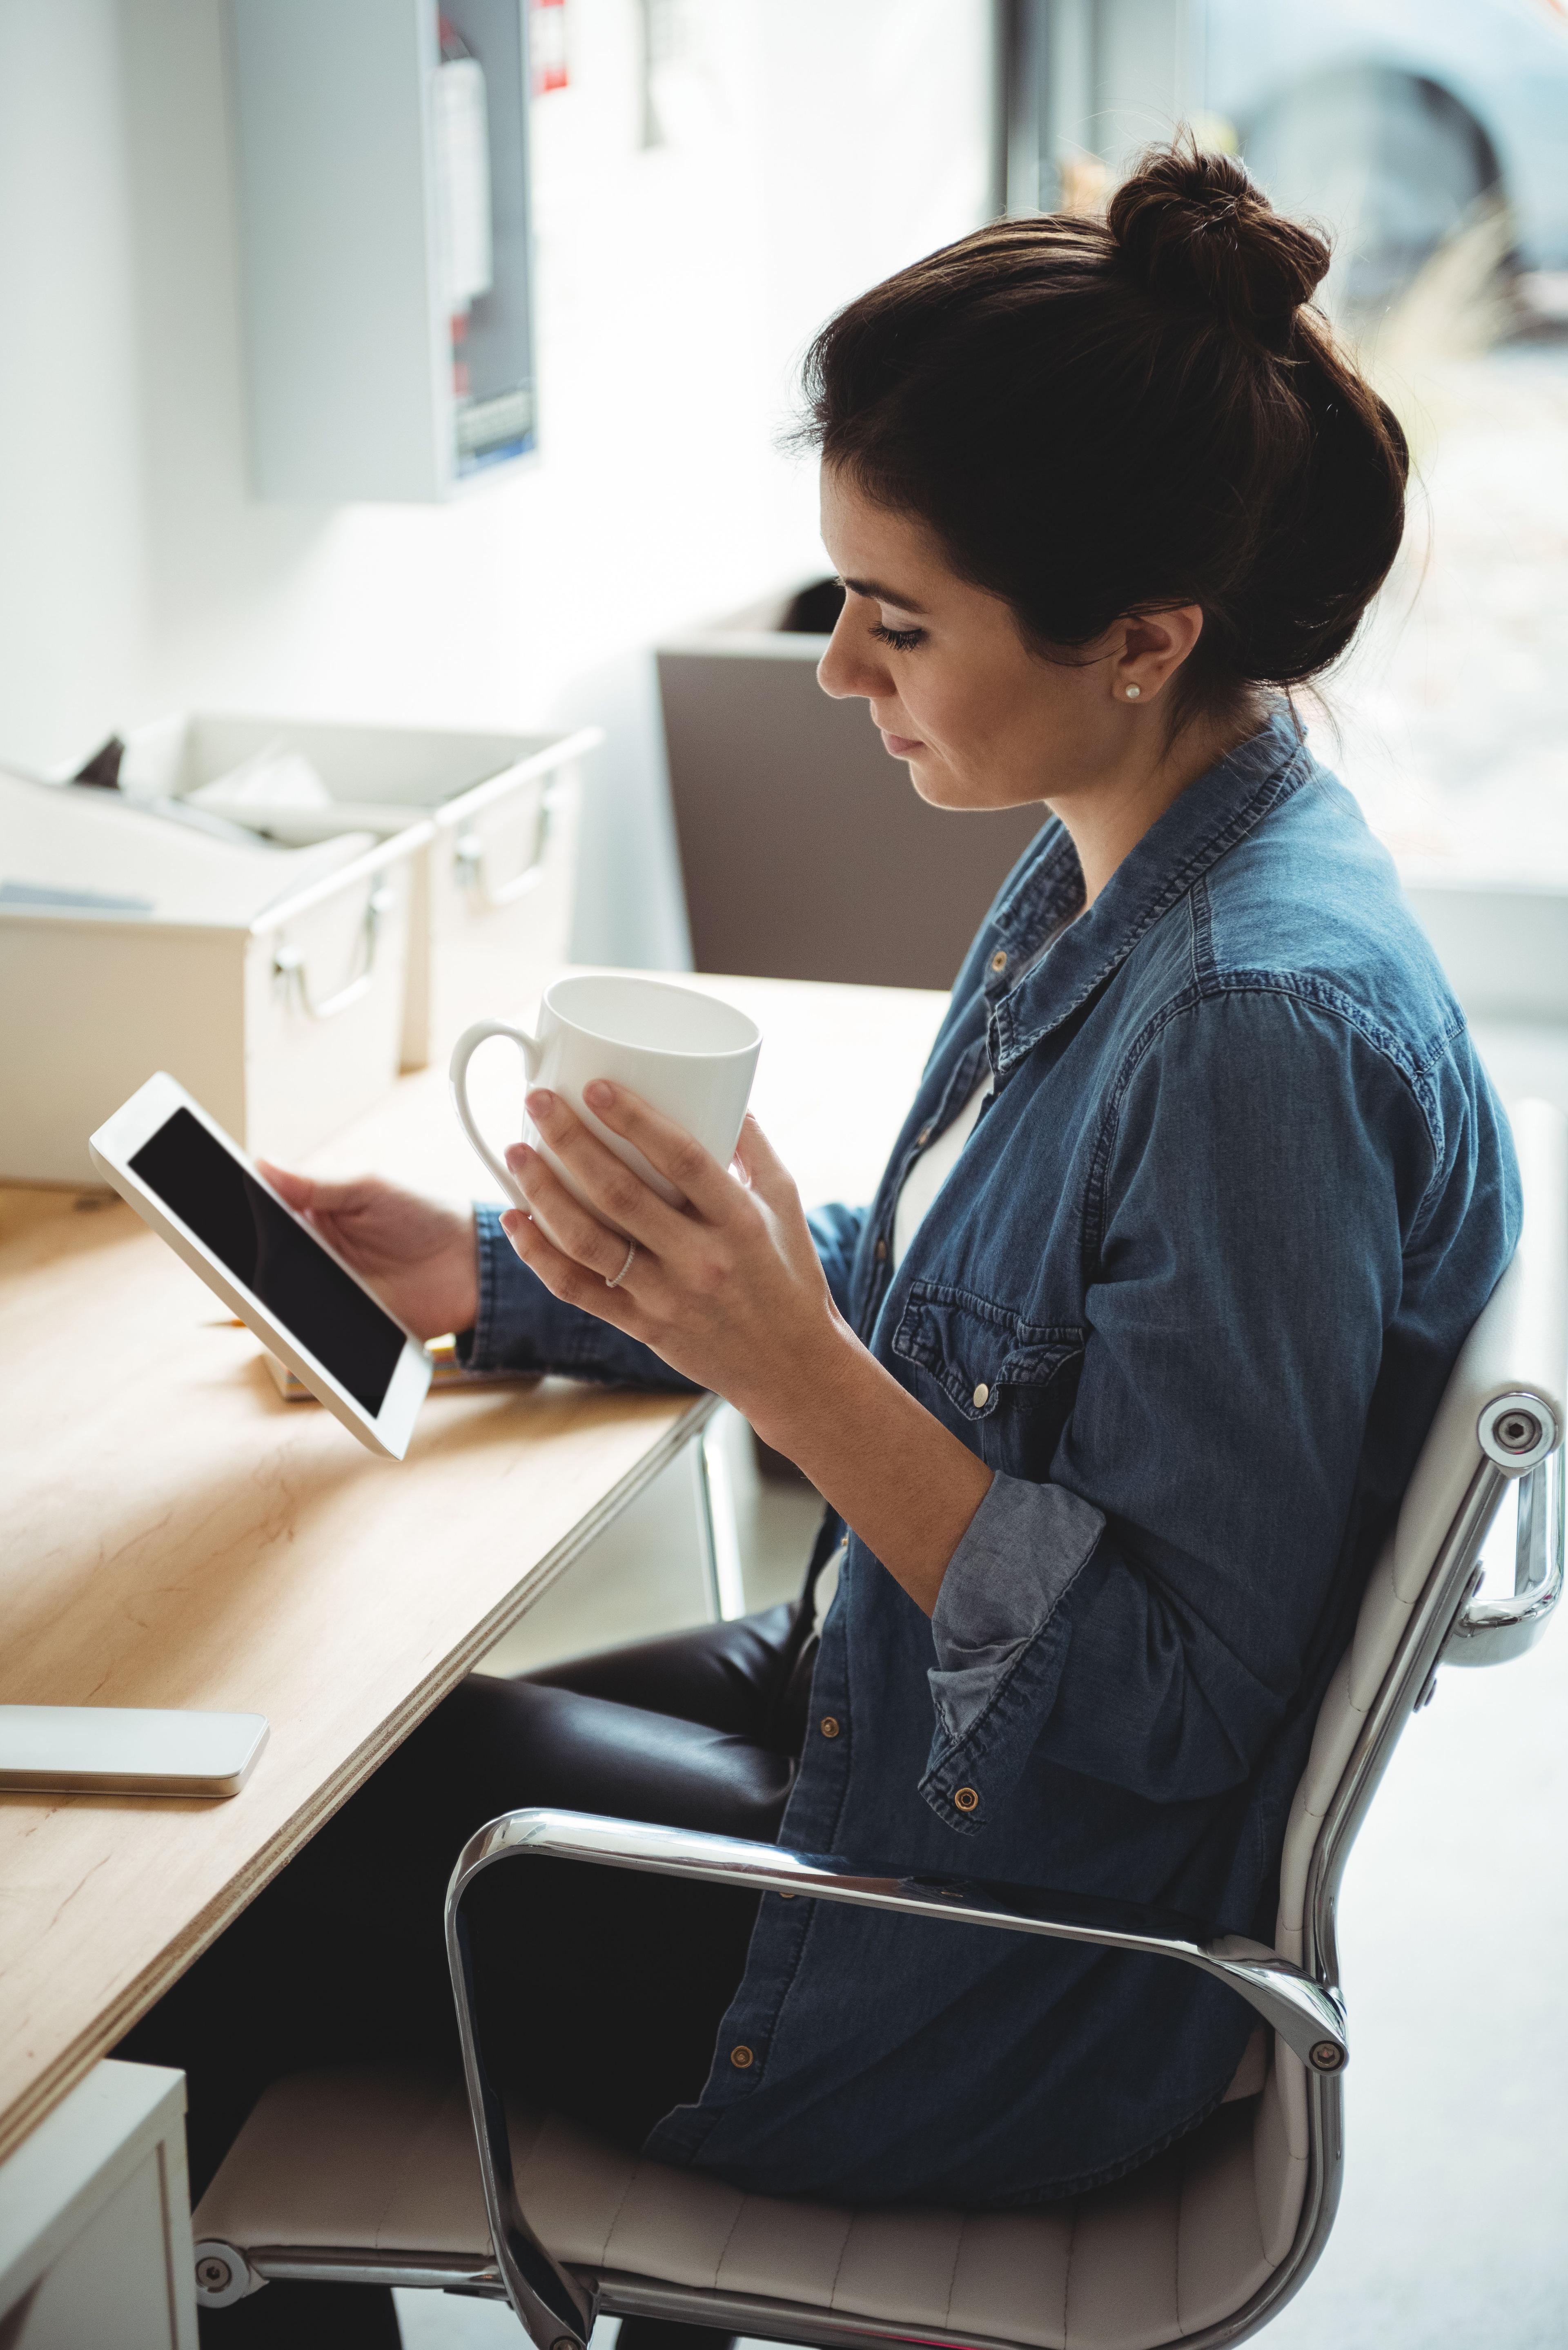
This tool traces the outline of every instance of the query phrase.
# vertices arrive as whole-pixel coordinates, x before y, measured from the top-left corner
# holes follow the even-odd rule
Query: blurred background
[[[1335,255],[1321,299],[1407,427],[1417,464],[1409,530],[1401,558],[1363,639],[1318,700],[1317,748],[1352,785],[1399,861],[1469,1010],[1558,1021],[1568,1014],[1568,942],[1556,899],[1568,876],[1568,762],[1557,708],[1568,643],[1568,9],[1552,0],[1026,0],[1012,17],[1007,187],[1010,207],[1099,204],[1137,146],[1183,114],[1205,143],[1240,154],[1279,206],[1328,226]]]
[[[507,731],[599,724],[607,739],[584,772],[574,942],[590,959],[940,983],[1027,827],[979,824],[957,904],[918,947],[811,908],[792,864],[737,876],[794,788],[845,852],[894,823],[921,880],[932,837],[857,710],[818,709],[809,674],[830,609],[791,600],[821,575],[811,467],[779,452],[802,348],[829,310],[868,282],[1002,208],[1098,208],[1136,148],[1187,119],[1336,240],[1325,301],[1407,421],[1419,468],[1407,552],[1324,719],[1327,747],[1407,867],[1470,1005],[1496,1014],[1568,1017],[1568,790],[1555,697],[1568,629],[1568,27],[1560,0],[527,0],[532,61],[518,65],[514,5],[438,12],[434,0],[59,0],[0,4],[0,764],[67,773],[109,733],[199,708]],[[459,96],[478,67],[481,153],[453,105],[422,142],[406,84],[421,65]],[[503,119],[519,71],[530,84],[521,122]]]
[[[78,972],[128,904],[171,931],[219,885],[240,928],[285,889],[341,871],[343,927],[309,948],[343,963],[343,1068],[419,1066],[497,998],[497,951],[515,976],[559,958],[939,989],[1032,825],[1027,816],[945,820],[917,803],[858,706],[827,703],[813,677],[836,597],[824,578],[812,466],[782,452],[802,350],[826,315],[873,280],[1004,210],[1100,210],[1137,150],[1186,120],[1334,239],[1324,303],[1405,422],[1417,463],[1407,546],[1359,645],[1303,714],[1396,855],[1506,1094],[1568,1095],[1568,16],[1555,0],[0,0],[0,993],[19,1032],[57,1000],[18,1010],[50,932]],[[1563,1667],[1551,1642],[1507,1677],[1454,1675],[1407,1742],[1350,1874],[1345,1970],[1358,2030],[1345,2211],[1323,2268],[1267,2337],[1284,2350],[1544,2350],[1568,2344],[1568,2178],[1556,2117],[1568,2074],[1554,1949],[1568,1928]],[[498,1670],[691,1619],[701,1605],[685,1484],[655,1489],[520,1627]],[[350,1107],[309,1025],[299,951],[271,964],[285,1086],[222,1115],[253,1146],[314,1149]],[[793,1589],[815,1510],[810,1492],[763,1474],[737,1426],[732,1458],[752,1605]],[[27,1074],[0,1048],[0,1180],[84,1180],[23,1117]],[[496,2309],[402,2294],[411,2350],[517,2339]],[[145,1054],[155,985],[117,977],[132,1056]],[[406,938],[375,908],[416,859]],[[101,1103],[71,1107],[73,1139],[140,1080],[147,1059]],[[375,864],[332,864],[342,826]],[[184,897],[161,889],[179,837]],[[453,818],[432,847],[410,818]]]

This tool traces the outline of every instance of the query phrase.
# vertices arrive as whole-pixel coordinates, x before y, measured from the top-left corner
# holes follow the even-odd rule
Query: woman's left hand
[[[631,1143],[689,1203],[673,1208],[597,1138],[556,1093],[531,1092],[526,1105],[535,1127],[597,1214],[574,1198],[538,1151],[520,1143],[507,1151],[507,1163],[529,1206],[501,1219],[513,1247],[553,1295],[643,1341],[676,1369],[737,1405],[766,1441],[776,1441],[792,1419],[791,1398],[842,1360],[848,1332],[833,1304],[795,1185],[753,1118],[746,1118],[736,1156],[737,1176],[722,1168],[690,1134],[623,1087],[598,1080],[585,1089],[585,1101],[605,1126]],[[612,1224],[637,1243],[628,1264],[628,1244]]]
[[[601,1080],[585,1088],[584,1101],[607,1128],[632,1143],[687,1203],[674,1208],[602,1144],[558,1096],[540,1089],[527,1097],[535,1128],[591,1205],[585,1210],[536,1150],[517,1144],[506,1161],[529,1206],[502,1217],[513,1248],[554,1295],[643,1341],[673,1367],[736,1405],[764,1441],[793,1460],[928,1614],[934,1607],[948,1561],[990,1486],[992,1471],[874,1359],[836,1309],[794,1184],[753,1118],[744,1124],[732,1175],[690,1135],[625,1088]]]

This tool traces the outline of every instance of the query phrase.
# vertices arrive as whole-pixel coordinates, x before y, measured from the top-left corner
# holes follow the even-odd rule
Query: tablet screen
[[[301,1347],[317,1358],[372,1418],[378,1417],[406,1342],[404,1332],[188,1109],[180,1108],[128,1162],[138,1177],[267,1308]]]

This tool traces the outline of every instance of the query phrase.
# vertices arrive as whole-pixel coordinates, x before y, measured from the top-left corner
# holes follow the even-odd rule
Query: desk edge
[[[78,2039],[67,2046],[0,2116],[0,2163],[4,2161],[149,2010],[431,1710],[530,1608],[580,1554],[699,1434],[718,1409],[720,1398],[705,1390],[694,1396],[638,1462],[535,1566],[350,1756],[200,1914]]]

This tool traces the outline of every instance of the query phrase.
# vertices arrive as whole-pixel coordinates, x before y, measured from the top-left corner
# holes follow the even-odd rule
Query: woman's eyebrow
[[[877,601],[912,614],[923,614],[926,608],[912,598],[873,581],[860,579],[841,575],[839,584],[853,594]]]

